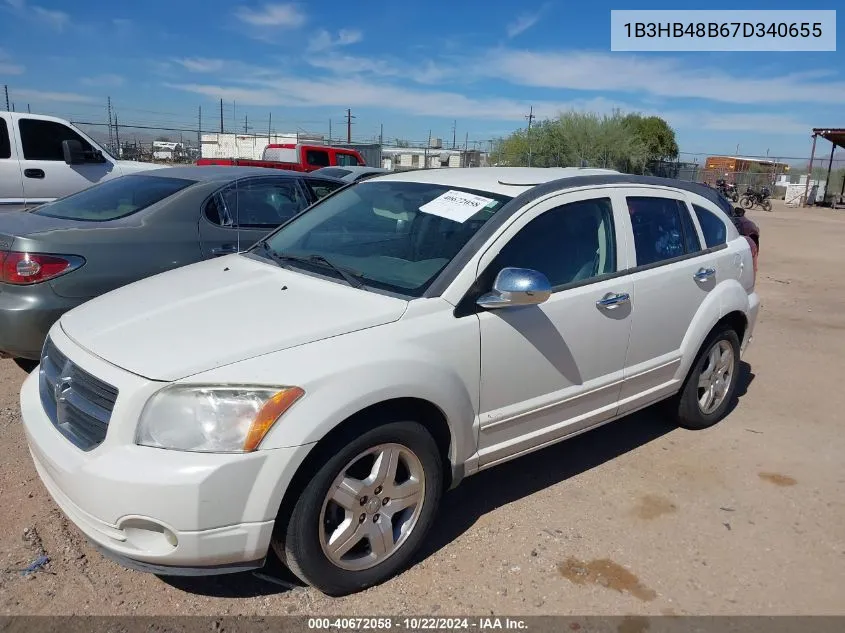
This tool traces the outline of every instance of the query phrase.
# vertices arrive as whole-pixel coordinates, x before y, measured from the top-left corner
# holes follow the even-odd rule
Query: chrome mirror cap
[[[551,285],[547,277],[539,271],[528,269],[509,267],[501,270],[498,274],[494,283],[492,291],[481,296],[476,303],[483,308],[492,309],[510,306],[516,306],[537,305],[545,302],[551,295]]]

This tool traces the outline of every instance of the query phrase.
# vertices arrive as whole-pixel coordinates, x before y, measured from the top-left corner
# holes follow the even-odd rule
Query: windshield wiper
[[[277,262],[281,264],[285,262],[299,262],[309,264],[316,264],[331,269],[341,276],[349,285],[358,289],[364,289],[365,285],[356,274],[344,268],[338,266],[323,256],[314,254],[306,256],[295,255],[280,253],[274,250],[266,240],[261,242],[262,247],[267,254]]]

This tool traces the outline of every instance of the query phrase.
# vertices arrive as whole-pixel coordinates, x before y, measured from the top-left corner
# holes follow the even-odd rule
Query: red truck
[[[202,165],[249,166],[308,172],[329,166],[366,166],[363,156],[357,150],[321,145],[292,144],[270,144],[266,146],[261,160],[225,158],[221,159],[213,158],[200,158],[195,164]]]

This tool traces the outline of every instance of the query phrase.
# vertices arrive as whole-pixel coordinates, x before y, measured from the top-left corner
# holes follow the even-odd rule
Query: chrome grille
[[[58,431],[79,448],[86,451],[91,450],[100,444],[105,438],[113,408],[118,395],[118,389],[94,377],[77,366],[57,349],[51,339],[48,338],[42,351],[39,381],[41,401],[46,413]]]

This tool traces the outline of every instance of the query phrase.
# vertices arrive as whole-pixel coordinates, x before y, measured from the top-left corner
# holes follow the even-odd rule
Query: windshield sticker
[[[496,200],[456,190],[450,190],[418,208],[425,213],[439,216],[456,222],[463,223]]]

